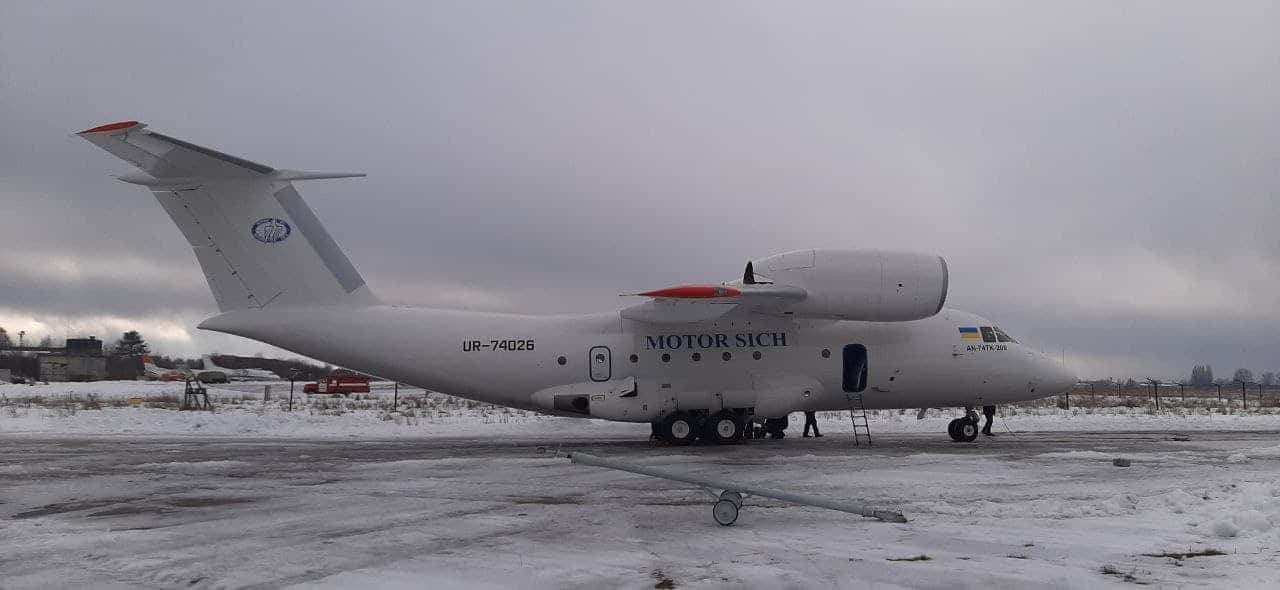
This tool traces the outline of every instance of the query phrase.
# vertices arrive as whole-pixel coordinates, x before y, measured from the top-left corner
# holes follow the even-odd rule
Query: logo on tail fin
[[[263,243],[273,243],[280,242],[288,238],[291,233],[291,227],[286,221],[275,218],[263,218],[254,223],[251,229],[251,233],[255,239]]]

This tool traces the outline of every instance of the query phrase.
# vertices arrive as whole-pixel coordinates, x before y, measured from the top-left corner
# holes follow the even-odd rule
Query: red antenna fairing
[[[93,133],[115,131],[126,129],[133,127],[139,124],[138,121],[124,121],[95,127],[81,132],[79,134]]]
[[[741,291],[733,288],[717,285],[683,285],[640,293],[639,295],[662,298],[702,299],[709,298],[736,297],[741,295]]]

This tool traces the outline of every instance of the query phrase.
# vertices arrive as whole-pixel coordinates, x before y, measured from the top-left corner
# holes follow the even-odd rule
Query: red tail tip
[[[112,123],[96,127],[80,132],[80,134],[95,133],[101,132],[116,131],[130,128],[139,124],[138,121],[124,121],[122,122]]]

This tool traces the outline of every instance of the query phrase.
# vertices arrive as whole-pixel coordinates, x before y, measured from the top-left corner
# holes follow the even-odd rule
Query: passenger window
[[[867,351],[866,347],[860,344],[851,344],[845,346],[843,350],[843,390],[847,392],[861,392],[865,390],[867,383],[868,372]]]

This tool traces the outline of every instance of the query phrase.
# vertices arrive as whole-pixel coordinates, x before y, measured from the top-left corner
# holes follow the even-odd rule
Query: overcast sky
[[[115,336],[136,326],[161,353],[276,351],[250,341],[193,329],[217,310],[186,242],[148,192],[109,178],[130,167],[69,134],[102,123],[136,118],[165,133],[277,167],[366,171],[369,179],[307,182],[300,189],[377,293],[391,301],[490,310],[545,312],[601,311],[621,306],[617,294],[687,282],[733,279],[747,259],[803,247],[873,247],[938,252],[951,266],[950,305],[988,316],[1025,341],[1067,357],[1083,376],[1183,376],[1195,362],[1280,372],[1280,4],[1273,2],[585,2],[318,3],[32,2],[6,0],[0,4],[0,321],[11,333]]]

